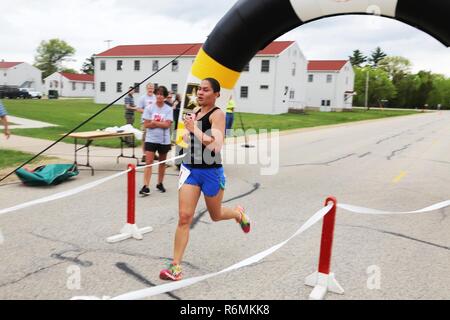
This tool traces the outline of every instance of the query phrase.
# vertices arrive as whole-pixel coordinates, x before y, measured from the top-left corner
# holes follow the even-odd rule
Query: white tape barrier
[[[178,156],[168,159],[161,161],[148,165],[144,166],[140,166],[136,168],[137,171],[140,170],[154,166],[156,166],[160,164],[175,160],[182,158],[186,156],[186,154],[184,154],[179,156]]]
[[[218,272],[212,273],[205,275],[191,278],[154,287],[130,292],[111,298],[114,300],[137,300],[172,291],[186,287],[215,276],[253,264],[261,260],[279,249],[292,239],[305,231],[325,216],[332,207],[332,203],[317,212],[310,218],[288,239],[268,249],[229,267]],[[337,204],[337,207],[356,213],[367,214],[402,214],[427,213],[450,206],[450,199],[418,210],[406,212],[391,212],[345,204]],[[78,297],[74,297],[70,300],[89,300],[98,299],[96,296],[80,296]]]
[[[286,244],[293,238],[304,232],[320,220],[329,212],[332,207],[332,204],[329,205],[321,209],[311,217],[288,239],[262,252],[261,252],[218,272],[212,273],[205,275],[191,278],[158,286],[135,291],[123,294],[113,298],[113,300],[134,300],[141,299],[168,292],[189,286],[212,277],[244,267],[258,262],[278,250]],[[73,297],[72,300],[89,300],[93,298],[87,296],[85,297]]]
[[[127,170],[89,183],[75,188],[73,189],[54,194],[46,197],[28,202],[12,207],[0,210],[0,215],[15,211],[35,205],[52,201],[74,195],[81,192],[95,187],[108,181],[118,177],[127,173],[132,170]]]
[[[15,211],[35,205],[44,203],[52,201],[71,196],[86,190],[93,188],[110,180],[114,179],[131,171],[131,169],[129,169],[118,173],[86,184],[70,190],[65,191],[52,195],[39,199],[24,203],[13,207],[2,209],[0,211],[0,216],[7,213]],[[146,167],[156,166],[163,163],[181,158],[186,154],[179,156],[159,162],[157,162],[147,166]],[[140,167],[135,169],[137,170],[145,167]]]
[[[448,200],[414,211],[400,212],[384,211],[380,210],[362,207],[347,204],[343,204],[337,203],[337,207],[351,212],[363,214],[381,215],[394,214],[403,214],[424,213],[428,213],[440,209],[450,206],[450,200]]]

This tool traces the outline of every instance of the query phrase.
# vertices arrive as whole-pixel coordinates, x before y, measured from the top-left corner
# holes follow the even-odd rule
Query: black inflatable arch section
[[[187,80],[177,129],[177,144],[186,147],[182,139],[184,126],[181,120],[184,111],[194,108],[195,104],[196,88],[202,79],[209,77],[216,78],[220,83],[223,90],[220,98],[216,102],[217,106],[224,108],[243,69],[255,54],[281,35],[299,26],[312,21],[332,16],[354,14],[374,14],[398,20],[424,31],[438,40],[446,46],[450,46],[450,29],[447,24],[450,14],[450,0],[303,0],[239,0],[216,25],[196,57]]]
[[[301,1],[289,0],[239,0],[218,23],[209,36],[203,47],[204,51],[213,59],[229,69],[240,72],[256,53],[281,35],[303,24],[326,17],[350,14],[374,14],[398,20],[417,28],[429,34],[448,47],[450,46],[450,28],[448,23],[450,15],[450,1],[442,0],[388,0],[378,1],[356,0],[305,0]],[[322,8],[325,13],[302,22],[299,16],[305,6],[305,11],[312,10],[307,7],[315,4]],[[382,5],[388,3],[396,12],[383,12]],[[371,12],[375,8],[380,8],[379,12]],[[332,12],[335,8],[340,12]],[[327,11],[326,5],[330,7]]]

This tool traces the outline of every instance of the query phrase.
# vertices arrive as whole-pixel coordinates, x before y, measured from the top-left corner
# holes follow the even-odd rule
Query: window
[[[178,91],[178,84],[171,84],[171,90],[175,95]]]
[[[265,90],[269,89],[269,86],[267,85],[261,85],[260,88],[261,90]]]
[[[50,88],[53,88],[53,83],[54,82],[50,81]]]
[[[56,81],[55,82],[55,88],[58,88],[58,83],[60,82]]]
[[[296,74],[296,63],[294,62],[292,66],[292,76],[295,76]]]
[[[76,89],[76,82],[72,82],[72,90],[75,91]]]
[[[83,83],[82,90],[86,90],[86,83]]]
[[[269,72],[270,68],[270,60],[262,60],[261,63],[261,72]]]
[[[330,100],[327,100],[327,106],[330,106]]]
[[[248,98],[248,86],[242,86],[240,89],[240,98]]]
[[[312,83],[314,79],[314,75],[313,74],[309,74],[308,77],[308,82]]]
[[[174,60],[172,63],[172,72],[177,72],[179,68],[179,65],[178,60]]]
[[[295,91],[294,90],[290,90],[289,94],[289,98],[292,100],[295,99]]]
[[[152,69],[154,71],[158,71],[159,69],[159,61],[157,60],[153,60]]]
[[[249,63],[247,63],[244,67],[242,71],[243,72],[249,72]]]
[[[135,60],[134,63],[134,69],[135,71],[139,71],[140,69],[140,60]]]
[[[100,70],[106,70],[106,61],[105,60],[101,60],[100,63]]]
[[[93,82],[92,87],[93,91],[95,88],[95,84]]]
[[[121,93],[122,91],[122,84],[123,83],[119,82],[117,83],[116,84],[116,92]]]
[[[140,92],[140,88],[139,83],[134,83],[135,92],[138,93]]]
[[[330,106],[330,100],[321,100],[321,106]]]
[[[123,61],[122,60],[118,60],[117,63],[117,69],[118,71],[122,71]]]
[[[100,82],[100,92],[105,92],[106,90],[106,86],[105,82]]]
[[[327,75],[326,83],[327,81],[327,83],[331,83],[332,81],[332,75]]]

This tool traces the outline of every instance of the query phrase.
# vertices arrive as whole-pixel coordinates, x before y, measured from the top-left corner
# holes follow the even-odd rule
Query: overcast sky
[[[111,47],[128,44],[180,43],[203,42],[219,20],[232,6],[237,0],[158,0],[77,0],[67,1],[45,0],[34,1],[26,0],[0,0],[0,7],[6,10],[0,15],[0,60],[33,62],[36,50],[42,40],[57,38],[64,40],[76,49],[76,53],[72,58],[77,61],[65,62],[66,66],[79,70],[85,59],[95,53],[99,53],[108,49],[108,43],[104,40],[112,40]],[[445,74],[450,77],[450,50],[430,36],[412,27],[394,20],[380,17],[351,15],[319,20],[300,27],[280,37],[279,40],[296,40],[307,59],[346,59],[354,49],[359,49],[368,54],[379,45],[388,55],[400,55],[410,59],[413,64],[413,71],[426,70]]]

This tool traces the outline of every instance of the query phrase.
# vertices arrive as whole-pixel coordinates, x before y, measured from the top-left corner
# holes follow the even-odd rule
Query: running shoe
[[[240,221],[238,221],[244,233],[249,233],[250,231],[250,219],[248,215],[246,214],[245,213],[245,209],[241,206],[237,206],[236,210],[237,209],[241,214],[241,218]]]
[[[182,279],[182,270],[181,265],[177,264],[170,263],[167,268],[160,271],[160,279],[165,280],[177,281]]]
[[[164,184],[160,183],[156,185],[156,188],[162,193],[166,192],[166,190],[163,185]]]
[[[146,186],[144,185],[140,191],[139,192],[140,195],[147,196],[151,194],[151,193],[150,189]]]

